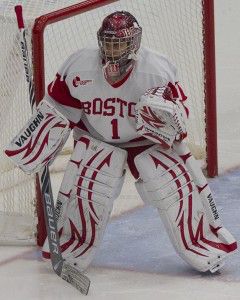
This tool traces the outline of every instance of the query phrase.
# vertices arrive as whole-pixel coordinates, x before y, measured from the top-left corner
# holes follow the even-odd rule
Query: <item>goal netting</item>
[[[25,123],[31,114],[28,97],[28,88],[26,83],[19,42],[18,30],[14,10],[14,5],[22,4],[25,23],[27,30],[27,40],[34,72],[34,81],[36,88],[36,97],[38,101],[43,97],[46,85],[52,80],[59,67],[71,53],[85,46],[97,45],[96,33],[104,17],[111,12],[118,10],[126,10],[130,12],[136,17],[143,29],[143,37],[142,44],[166,55],[174,62],[178,70],[179,79],[188,97],[188,105],[191,111],[188,127],[189,136],[188,141],[195,155],[207,163],[210,176],[216,175],[216,147],[213,143],[216,134],[214,124],[215,119],[214,96],[214,61],[210,62],[213,48],[209,37],[213,29],[209,27],[213,17],[211,10],[212,1],[192,0],[122,0],[118,1],[102,0],[75,1],[55,0],[13,1],[7,0],[0,0],[0,114],[1,137],[0,148],[0,244],[36,243],[36,237],[40,238],[42,224],[39,220],[36,208],[36,192],[35,177],[26,175],[12,164],[3,153],[3,149]],[[70,140],[51,169],[51,173],[64,170],[68,156],[71,151],[72,141]],[[211,142],[206,142],[209,138],[208,122],[211,122]],[[210,68],[211,74],[207,73],[206,67]],[[69,5],[74,5],[68,10]]]

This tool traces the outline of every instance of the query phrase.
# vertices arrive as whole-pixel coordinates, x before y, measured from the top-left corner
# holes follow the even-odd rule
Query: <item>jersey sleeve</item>
[[[66,80],[67,75],[70,68],[76,59],[78,54],[74,53],[74,54],[70,56],[67,60],[60,68],[53,81],[48,85],[47,92],[44,98],[51,104],[70,121],[72,128],[79,122],[82,114],[81,103],[79,99],[74,98],[71,94],[68,86]]]

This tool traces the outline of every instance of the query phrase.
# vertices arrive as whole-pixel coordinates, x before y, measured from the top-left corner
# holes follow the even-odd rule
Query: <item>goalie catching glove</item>
[[[140,98],[139,102],[135,105],[136,126],[138,133],[156,143],[161,144],[165,148],[170,148],[175,140],[183,140],[187,135],[185,122],[186,114],[186,109],[181,102],[187,98],[180,100],[179,94],[177,88],[181,89],[176,83],[175,87],[171,82],[170,84],[150,89],[142,96]],[[180,95],[184,95],[180,91]]]
[[[45,100],[40,103],[35,112],[27,123],[7,147],[5,150],[6,155],[11,158],[15,165],[22,169],[24,172],[29,174],[38,172],[43,167],[51,163],[56,156],[61,150],[69,135],[71,130],[69,121]]]

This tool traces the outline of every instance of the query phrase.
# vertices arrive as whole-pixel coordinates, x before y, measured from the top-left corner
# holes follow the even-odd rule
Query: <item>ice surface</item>
[[[239,299],[240,287],[240,253],[235,254],[229,258],[219,274],[202,274],[193,270],[178,257],[169,241],[159,217],[156,209],[144,206],[112,219],[107,228],[102,245],[88,273],[92,281],[92,285],[88,299],[146,299],[150,297],[154,299],[220,299]],[[21,247],[0,247],[0,281],[1,299],[78,299],[82,297],[78,291],[69,286],[55,275],[47,264],[42,262],[40,256],[40,251],[35,248]],[[239,207],[240,189],[240,170],[217,177],[210,182],[224,224],[239,241],[240,237]]]

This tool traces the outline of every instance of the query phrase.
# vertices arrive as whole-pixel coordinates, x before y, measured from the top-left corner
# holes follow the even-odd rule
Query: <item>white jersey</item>
[[[74,129],[74,137],[77,138],[82,134],[89,134],[98,139],[111,144],[117,144],[121,147],[125,147],[151,144],[152,142],[147,140],[139,135],[136,130],[134,107],[140,98],[148,89],[171,83],[175,84],[176,80],[176,68],[171,64],[167,58],[145,48],[138,51],[138,59],[132,71],[129,72],[123,80],[112,85],[106,80],[103,72],[98,49],[83,49],[73,54],[63,65],[59,71],[54,81],[49,85],[47,99],[63,114],[72,122]]]

